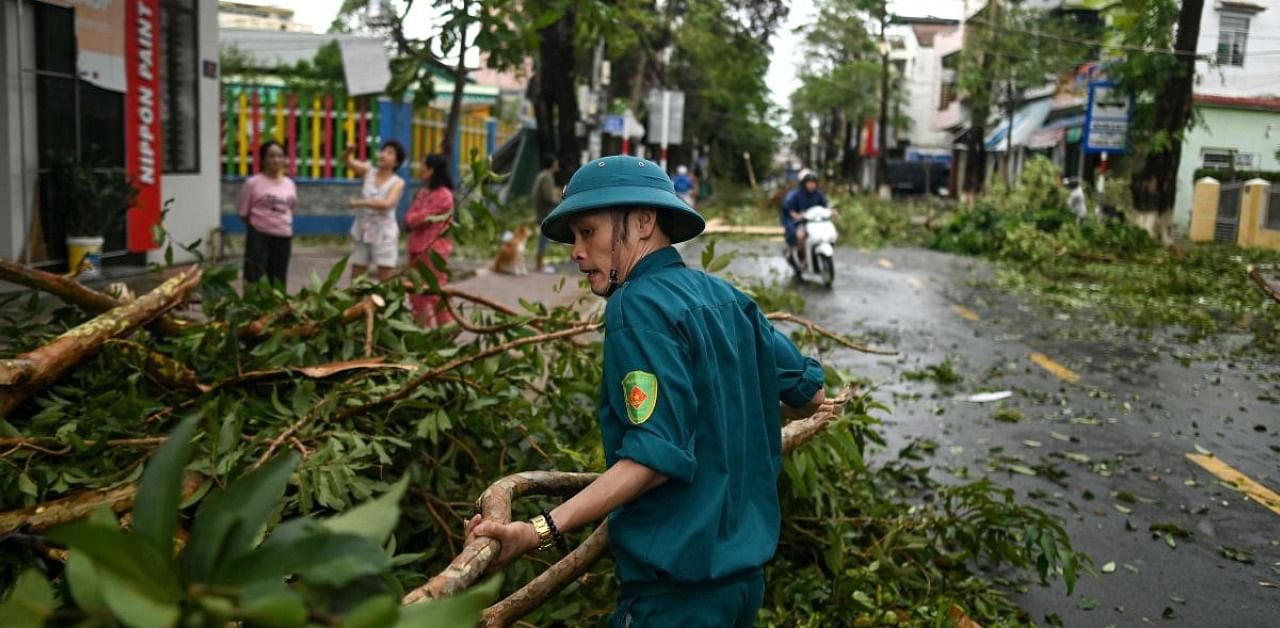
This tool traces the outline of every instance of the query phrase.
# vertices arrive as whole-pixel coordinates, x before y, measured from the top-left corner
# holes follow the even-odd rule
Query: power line
[[[1045,32],[1022,28],[1012,28],[998,24],[993,24],[985,19],[970,18],[968,24],[977,24],[992,31],[999,31],[1021,35],[1027,35],[1071,43],[1080,43],[1080,45],[1089,46],[1105,47],[1105,49],[1124,50],[1135,52],[1148,52],[1148,54],[1159,54],[1181,56],[1198,56],[1197,52],[1191,52],[1180,50],[1158,49],[1154,47],[1140,46],[1127,46],[1122,43],[1108,43],[1104,41],[1090,40],[1084,40],[1078,37],[1066,37],[1059,35],[1051,35]]]

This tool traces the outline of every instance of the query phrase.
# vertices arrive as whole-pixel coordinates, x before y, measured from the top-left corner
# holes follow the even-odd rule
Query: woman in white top
[[[399,228],[397,223],[396,210],[404,190],[405,182],[396,172],[404,162],[406,155],[404,147],[393,139],[383,143],[377,154],[376,168],[370,162],[354,159],[354,146],[348,145],[345,152],[345,164],[363,178],[362,196],[349,198],[348,205],[358,211],[351,232],[354,242],[350,260],[353,280],[366,273],[370,266],[376,266],[378,281],[384,281],[393,275],[397,260]]]

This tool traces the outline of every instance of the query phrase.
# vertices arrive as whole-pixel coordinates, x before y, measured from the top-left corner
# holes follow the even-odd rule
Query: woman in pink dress
[[[453,185],[447,161],[442,155],[432,154],[425,158],[423,178],[426,183],[425,189],[420,189],[406,215],[406,224],[410,232],[408,247],[410,264],[415,265],[423,272],[430,270],[442,288],[448,280],[444,269],[433,266],[432,253],[447,261],[453,249],[453,243],[448,234],[454,211]],[[416,321],[423,326],[441,326],[453,321],[452,316],[437,295],[411,295],[411,302]]]

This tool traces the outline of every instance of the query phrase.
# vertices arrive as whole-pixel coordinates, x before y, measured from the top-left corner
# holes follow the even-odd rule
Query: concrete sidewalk
[[[453,259],[449,265],[455,281],[451,284],[459,289],[496,301],[522,312],[521,300],[545,304],[549,308],[572,305],[581,301],[576,307],[583,315],[593,315],[605,302],[579,286],[581,276],[571,264],[554,274],[531,272],[523,277],[490,272],[488,261]],[[333,247],[294,248],[288,275],[288,289],[294,292],[310,283],[313,273],[323,279],[334,265],[349,251],[345,248]],[[341,288],[350,284],[350,271],[337,283]]]

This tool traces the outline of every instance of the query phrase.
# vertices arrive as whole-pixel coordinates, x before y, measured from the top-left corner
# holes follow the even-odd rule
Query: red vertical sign
[[[137,202],[127,215],[127,245],[130,252],[144,252],[156,248],[153,227],[161,222],[161,112],[159,72],[160,68],[160,29],[159,0],[127,0],[124,30],[126,77],[125,108],[126,170],[139,191]]]

